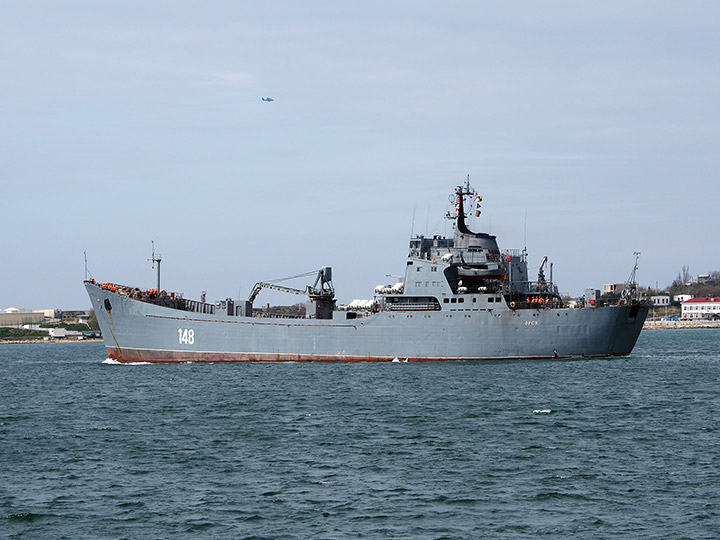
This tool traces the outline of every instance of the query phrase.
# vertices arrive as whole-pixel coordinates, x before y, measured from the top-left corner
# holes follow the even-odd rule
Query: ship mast
[[[147,260],[152,261],[152,268],[155,269],[155,263],[157,263],[157,292],[159,295],[160,289],[160,264],[162,259],[160,254],[155,255],[154,246],[154,241],[151,241],[152,247],[152,258]]]
[[[630,275],[626,282],[620,297],[628,299],[631,301],[635,300],[638,295],[637,273],[638,269],[638,263],[639,257],[641,253],[637,251],[633,253],[635,256],[635,263]]]
[[[444,216],[449,219],[454,219],[456,224],[456,230],[461,233],[470,234],[475,234],[469,230],[465,221],[466,216],[465,213],[464,201],[465,197],[476,197],[477,194],[474,188],[470,184],[468,173],[465,184],[456,187],[455,192],[455,196],[451,195],[449,196],[450,202],[454,203],[456,212],[454,216],[449,212]],[[478,208],[481,198],[477,196]]]

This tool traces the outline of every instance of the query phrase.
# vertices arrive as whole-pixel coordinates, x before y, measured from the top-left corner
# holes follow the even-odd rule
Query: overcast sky
[[[371,297],[373,288],[404,272],[410,233],[450,235],[448,194],[467,177],[484,198],[484,214],[471,227],[496,234],[501,249],[528,247],[532,274],[547,254],[560,290],[577,296],[586,288],[626,280],[633,266],[633,251],[640,251],[640,284],[668,286],[685,264],[694,275],[720,269],[717,208],[720,192],[720,3],[716,1],[387,1],[124,1],[120,2],[4,0],[0,5],[0,212],[1,224],[0,307],[89,309],[83,286],[85,251],[91,275],[98,280],[151,287],[156,277],[149,261],[152,240],[162,256],[163,287],[196,299],[206,289],[210,300],[248,295],[254,283],[331,266],[340,302]]]

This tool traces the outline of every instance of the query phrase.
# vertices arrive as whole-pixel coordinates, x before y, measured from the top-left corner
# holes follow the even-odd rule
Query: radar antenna
[[[466,233],[470,232],[466,227],[465,219],[471,215],[472,210],[465,210],[465,197],[474,197],[476,201],[478,210],[477,214],[479,217],[480,202],[482,201],[482,197],[478,195],[475,189],[470,185],[469,174],[468,174],[464,185],[457,186],[454,193],[449,196],[449,201],[455,204],[455,213],[448,211],[445,216],[446,219],[456,220],[457,226],[460,231]]]

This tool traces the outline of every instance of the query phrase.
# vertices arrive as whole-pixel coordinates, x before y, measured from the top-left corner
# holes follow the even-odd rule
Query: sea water
[[[666,330],[643,332],[633,354],[624,358],[533,361],[359,364],[243,364],[119,365],[106,362],[104,347],[98,343],[0,345],[0,537],[36,539],[234,538],[275,539],[315,538],[418,539],[523,538],[720,538],[720,330]]]

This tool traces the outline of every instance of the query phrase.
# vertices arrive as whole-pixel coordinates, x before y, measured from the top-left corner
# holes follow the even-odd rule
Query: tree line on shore
[[[681,270],[666,291],[664,291],[672,295],[689,294],[694,297],[701,297],[720,296],[720,271],[713,271],[707,274],[707,277],[701,280],[694,280],[688,266],[683,266]]]

